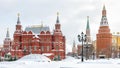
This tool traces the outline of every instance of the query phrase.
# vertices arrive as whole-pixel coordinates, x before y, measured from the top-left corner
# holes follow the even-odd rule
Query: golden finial
[[[59,16],[59,12],[57,12],[57,16]]]
[[[20,14],[20,13],[17,14],[19,18]]]

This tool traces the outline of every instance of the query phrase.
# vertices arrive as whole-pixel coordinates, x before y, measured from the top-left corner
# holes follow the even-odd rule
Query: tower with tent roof
[[[105,6],[104,4],[102,12],[102,16],[99,29],[97,34],[96,37],[97,42],[96,43],[96,49],[97,51],[96,52],[97,58],[107,58],[111,57],[111,53],[112,39],[112,33],[111,35],[110,30],[107,18]]]

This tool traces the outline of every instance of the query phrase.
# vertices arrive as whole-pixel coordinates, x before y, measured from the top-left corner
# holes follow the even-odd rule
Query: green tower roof
[[[89,16],[87,16],[87,25],[86,29],[90,29],[89,22]]]

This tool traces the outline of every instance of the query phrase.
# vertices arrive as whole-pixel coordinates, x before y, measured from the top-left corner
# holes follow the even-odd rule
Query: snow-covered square
[[[29,55],[28,55],[16,61],[8,62],[4,61],[6,62],[0,62],[0,68],[120,68],[120,59],[109,59],[111,58],[107,59],[99,59],[91,60],[93,59],[89,60],[85,60],[84,58],[84,62],[81,62],[81,59],[76,59],[72,57],[68,56],[67,55],[66,59],[65,59],[61,61],[52,61],[46,57],[41,55],[35,54],[31,54]]]

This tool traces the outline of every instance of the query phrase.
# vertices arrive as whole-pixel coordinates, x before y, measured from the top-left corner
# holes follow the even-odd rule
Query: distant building
[[[7,33],[6,37],[4,41],[4,47],[2,52],[3,56],[4,56],[9,53],[10,53],[12,58],[20,58],[24,56],[32,53],[33,54],[41,54],[46,56],[53,60],[56,59],[64,59],[65,57],[65,46],[66,48],[65,43],[66,45],[65,41],[66,40],[64,35],[63,37],[63,35],[61,29],[61,25],[59,21],[59,17],[57,13],[57,18],[54,31],[52,32],[54,33],[51,33],[49,27],[47,26],[39,25],[28,27],[26,27],[24,31],[22,28],[22,26],[20,20],[19,13],[18,15],[18,21],[17,19],[16,29],[13,35],[13,39],[11,42],[11,39],[9,37],[9,32],[7,29]]]
[[[102,12],[102,16],[99,29],[98,32],[98,34],[96,36],[97,42],[96,43],[97,47],[96,45],[97,48],[96,49],[97,51],[96,52],[97,58],[107,58],[111,57],[111,53],[112,39],[112,34],[110,32],[109,25],[107,19],[105,6],[104,4]]]
[[[77,57],[77,50],[76,45],[74,40],[72,48],[72,55],[73,57]]]
[[[77,53],[77,49],[75,44],[75,40],[73,43],[72,49],[72,53]]]
[[[81,51],[82,53],[81,49],[82,51],[82,45],[78,44],[77,46],[77,50],[78,56],[81,56]]]
[[[78,50],[76,46],[75,41],[73,41],[72,52],[68,52],[67,55],[67,56],[71,56],[77,58],[78,58],[78,51],[76,50]]]

